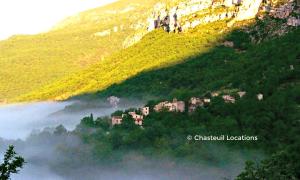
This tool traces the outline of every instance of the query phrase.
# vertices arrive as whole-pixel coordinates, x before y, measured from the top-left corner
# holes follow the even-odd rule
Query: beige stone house
[[[257,99],[260,101],[262,101],[264,97],[263,94],[262,95],[261,93],[257,95]]]
[[[121,116],[112,116],[112,126],[117,125],[118,125],[122,124],[122,120],[123,120]]]
[[[193,112],[199,107],[200,107],[204,106],[204,102],[201,98],[193,97],[192,97],[189,102],[189,113]]]
[[[143,123],[143,119],[144,119],[143,115],[136,114],[136,112],[130,112],[127,114],[131,115],[131,116],[134,120],[136,125],[142,125]]]
[[[239,91],[238,94],[240,98],[241,98],[246,95],[246,92],[244,91]]]
[[[227,95],[223,95],[222,98],[224,99],[225,103],[235,103],[235,98],[233,96]]]
[[[164,110],[162,109],[167,109],[167,111],[172,112],[184,112],[185,110],[185,105],[184,101],[179,101],[175,98],[174,97],[173,102],[169,102],[167,101],[161,102],[154,107],[154,110],[157,112]]]
[[[150,113],[150,108],[148,107],[144,107],[140,109],[142,114],[145,116],[148,116]]]

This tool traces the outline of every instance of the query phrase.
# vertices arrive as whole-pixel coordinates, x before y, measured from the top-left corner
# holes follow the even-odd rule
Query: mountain
[[[65,100],[74,96],[101,91],[147,72],[179,64],[201,55],[225,43],[227,36],[236,33],[238,29],[244,30],[237,33],[242,36],[231,40],[236,45],[241,47],[230,48],[241,53],[234,56],[242,56],[245,46],[253,46],[265,40],[288,33],[299,21],[296,16],[298,13],[295,2],[288,3],[283,1],[266,4],[259,0],[252,1],[246,0],[241,3],[232,1],[192,0],[179,1],[175,0],[160,1],[156,0],[145,2],[141,0],[130,1],[122,0],[110,5],[88,11],[67,19],[53,28],[50,32],[33,36],[16,36],[0,43],[1,52],[0,59],[1,68],[0,73],[1,77],[6,77],[0,79],[0,99],[10,101]],[[161,22],[162,28],[156,28],[157,22]],[[260,19],[253,20],[256,16]]]
[[[268,58],[271,64],[278,57],[278,63],[288,63],[283,67],[297,66],[298,48],[297,41],[280,42],[276,37],[283,36],[290,33],[291,38],[298,36],[299,32],[295,27],[287,25],[286,18],[279,20],[261,10],[258,15],[259,19],[248,20],[248,16],[239,16],[239,12],[235,14],[236,10],[234,6],[227,7],[223,5],[212,7],[204,3],[197,7],[201,11],[191,11],[194,4],[187,6],[189,10],[185,11],[187,15],[181,18],[182,28],[189,24],[189,28],[185,28],[183,33],[168,33],[161,29],[143,33],[142,39],[132,46],[115,53],[104,60],[96,63],[88,68],[24,95],[17,98],[16,101],[49,100],[49,99],[62,100],[87,93],[92,94],[98,91],[97,95],[103,97],[113,95],[117,95],[121,97],[153,97],[182,95],[182,92],[193,94],[222,89],[235,89],[248,87],[247,83],[254,85],[256,81],[263,82],[262,75],[268,61],[260,61],[261,57],[265,57],[265,51],[273,51],[283,43],[287,44],[286,52],[282,47],[281,54],[272,55],[273,59]],[[245,74],[245,66],[255,70],[256,79],[248,78],[249,74]],[[153,14],[164,14],[164,5],[156,5]],[[274,45],[262,48],[260,43],[271,41]],[[236,22],[230,14],[245,20]],[[282,61],[281,56],[290,57],[290,60]],[[258,11],[252,10],[256,16]],[[276,65],[275,69],[282,68]],[[249,58],[254,60],[249,62]],[[237,7],[241,10],[241,6]]]
[[[42,86],[46,85],[87,67],[90,65],[100,61],[105,57],[123,48],[123,43],[127,37],[136,32],[135,26],[136,22],[146,17],[147,11],[157,1],[153,0],[146,1],[138,0],[122,0],[103,7],[90,10],[68,18],[57,25],[50,32],[34,35],[17,35],[0,42],[0,101],[9,101],[13,98],[21,94],[25,94]]]

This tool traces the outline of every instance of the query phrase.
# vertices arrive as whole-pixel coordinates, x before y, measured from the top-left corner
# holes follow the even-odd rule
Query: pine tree
[[[0,163],[0,180],[6,180],[10,179],[11,174],[14,173],[18,173],[19,171],[19,169],[23,168],[23,166],[25,162],[24,158],[20,156],[18,156],[14,149],[14,146],[9,146],[9,147],[4,156],[4,161],[1,165]]]

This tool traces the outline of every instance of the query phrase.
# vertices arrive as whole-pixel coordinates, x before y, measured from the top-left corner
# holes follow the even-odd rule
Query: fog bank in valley
[[[129,107],[124,103],[120,104],[119,108],[114,108],[105,103],[108,102],[95,102],[89,107],[82,107],[87,106],[85,102],[75,101],[70,101],[68,102],[44,102],[25,104],[8,105],[4,106],[0,106],[0,137],[6,139],[25,139],[33,131],[41,130],[47,127],[55,127],[61,124],[65,126],[69,130],[73,130],[83,117],[92,114],[96,117],[107,116],[118,109],[125,109]],[[135,104],[129,104],[134,108],[142,103],[137,103]],[[73,109],[69,108],[72,107]]]
[[[188,162],[176,163],[176,160],[166,157],[165,159],[152,157],[145,157],[139,154],[126,155],[128,160],[123,164],[114,167],[104,164],[100,167],[93,165],[84,164],[68,171],[61,170],[56,166],[64,164],[65,155],[58,151],[58,147],[70,147],[74,149],[85,146],[80,138],[74,135],[70,134],[66,136],[47,136],[43,137],[39,135],[35,136],[36,132],[44,131],[46,127],[54,128],[61,124],[65,126],[69,131],[73,130],[83,117],[92,114],[96,117],[107,116],[118,109],[126,109],[130,107],[137,107],[142,106],[143,102],[135,102],[131,104],[121,103],[116,109],[103,102],[89,103],[77,101],[73,102],[45,102],[26,104],[0,106],[0,154],[2,158],[7,147],[11,144],[15,145],[17,153],[23,156],[27,162],[19,174],[11,176],[13,180],[79,180],[83,179],[92,180],[104,179],[119,180],[131,180],[137,179],[150,180],[154,179],[158,180],[177,179],[200,179],[211,180],[227,178],[231,179],[239,173],[244,165],[244,161],[255,156],[256,152],[232,151],[228,148],[215,145],[211,146],[211,156],[224,162],[223,164],[213,163],[208,163],[207,160],[197,166]]]

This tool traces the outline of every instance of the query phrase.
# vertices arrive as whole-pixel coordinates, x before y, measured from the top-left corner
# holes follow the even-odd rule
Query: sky
[[[0,41],[16,34],[34,34],[47,31],[55,25],[55,24],[69,16],[73,15],[79,12],[89,9],[101,6],[106,4],[111,3],[118,0],[0,0]]]

